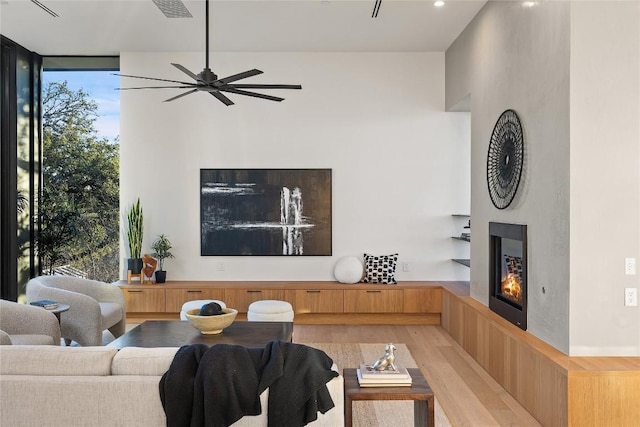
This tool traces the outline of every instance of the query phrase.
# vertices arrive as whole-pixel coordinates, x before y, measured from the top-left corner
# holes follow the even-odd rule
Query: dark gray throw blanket
[[[210,348],[203,344],[185,345],[178,350],[170,367],[160,380],[160,397],[167,419],[167,427],[210,427],[229,426],[245,415],[259,415],[261,411],[259,395],[269,387],[268,410],[268,427],[292,427],[303,426],[317,419],[317,411],[324,413],[335,406],[325,384],[339,374],[330,369],[334,361],[323,351],[299,344],[272,340],[265,348],[249,348],[221,343]]]

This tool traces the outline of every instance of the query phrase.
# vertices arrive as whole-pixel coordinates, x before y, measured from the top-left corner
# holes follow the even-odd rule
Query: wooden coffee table
[[[412,385],[408,387],[360,387],[358,382],[356,369],[350,368],[343,369],[344,385],[344,393],[345,403],[344,407],[345,417],[345,427],[352,427],[352,401],[357,400],[414,400],[414,426],[418,426],[422,427],[426,426],[433,427],[435,422],[434,394],[426,380],[418,368],[407,368],[412,379]]]
[[[271,340],[292,341],[293,322],[254,322],[236,321],[231,325],[223,330],[222,334],[210,335],[202,334],[187,321],[164,321],[150,320],[135,327],[128,332],[107,345],[107,346],[119,349],[126,347],[179,347],[183,345],[201,343],[211,346],[220,343],[240,345],[247,347],[263,347]]]

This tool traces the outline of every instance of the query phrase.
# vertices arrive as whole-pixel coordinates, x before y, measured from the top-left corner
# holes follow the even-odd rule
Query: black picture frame
[[[200,169],[200,210],[201,256],[332,256],[332,169]]]

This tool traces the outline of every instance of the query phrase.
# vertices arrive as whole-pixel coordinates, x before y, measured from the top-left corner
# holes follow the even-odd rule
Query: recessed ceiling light
[[[441,0],[439,0],[434,2],[434,6],[439,7],[440,7],[444,6],[445,2]]]
[[[523,4],[523,6],[529,8],[533,7],[537,5],[537,2],[535,1],[524,1]]]

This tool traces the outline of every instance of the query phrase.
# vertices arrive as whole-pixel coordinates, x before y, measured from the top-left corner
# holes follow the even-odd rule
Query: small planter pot
[[[132,273],[133,274],[140,274],[142,270],[143,266],[143,261],[141,258],[131,259],[131,258],[127,260],[128,268]]]
[[[166,276],[167,272],[165,271],[156,271],[155,274],[156,283],[165,283],[166,279]]]

